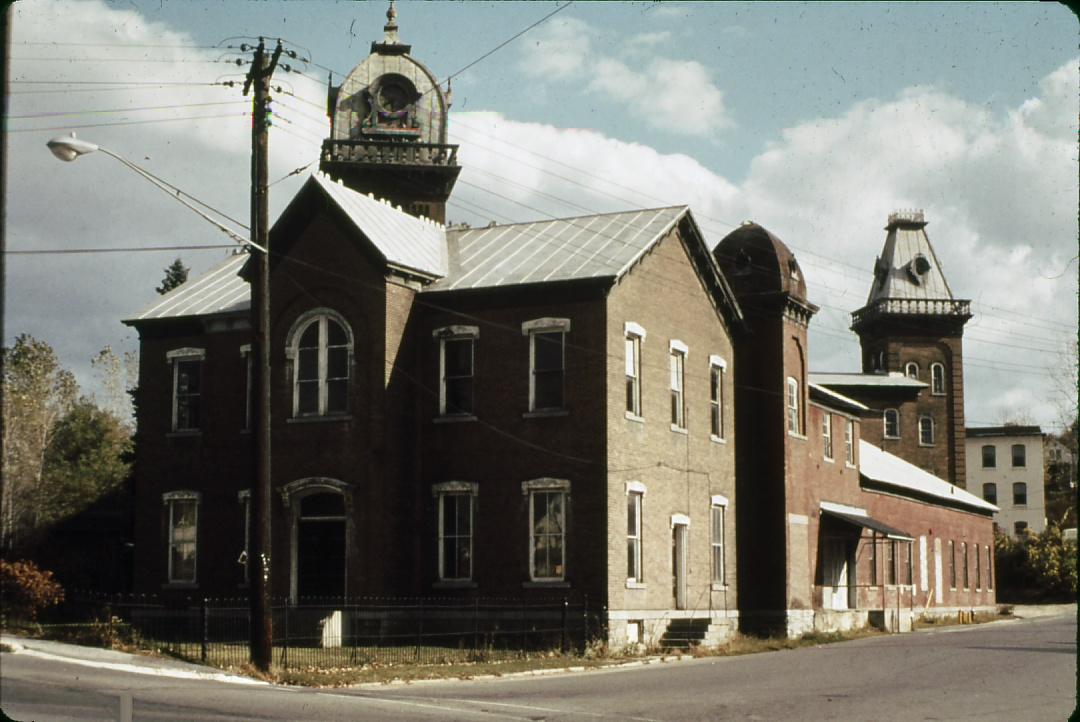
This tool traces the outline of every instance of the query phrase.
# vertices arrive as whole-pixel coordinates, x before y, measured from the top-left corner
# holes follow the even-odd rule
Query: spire
[[[389,7],[386,13],[387,22],[384,26],[384,44],[399,44],[398,27],[396,20],[397,14],[395,0],[390,0]]]

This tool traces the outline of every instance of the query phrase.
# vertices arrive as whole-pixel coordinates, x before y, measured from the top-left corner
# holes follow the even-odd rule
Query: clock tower
[[[450,100],[429,69],[410,55],[411,46],[399,42],[396,7],[391,1],[382,42],[372,42],[370,55],[355,67],[339,86],[329,86],[328,109],[331,123],[330,136],[323,143],[319,169],[354,190],[387,200],[409,214],[445,223],[445,206],[460,170],[456,157],[458,146],[447,143],[447,117]]]

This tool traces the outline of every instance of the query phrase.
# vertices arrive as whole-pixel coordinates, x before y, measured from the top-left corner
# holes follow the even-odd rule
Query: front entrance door
[[[346,530],[343,495],[336,493],[319,493],[301,499],[296,531],[297,597],[302,598],[325,597],[340,597],[345,594],[346,542]]]
[[[844,610],[849,608],[849,581],[848,546],[846,542],[842,540],[833,539],[827,541],[825,551],[825,580],[828,608],[835,610]]]
[[[673,591],[676,609],[687,609],[688,531],[687,524],[676,523],[673,527],[672,562],[673,574]]]

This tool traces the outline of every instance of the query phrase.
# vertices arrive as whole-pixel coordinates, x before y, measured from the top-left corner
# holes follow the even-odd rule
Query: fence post
[[[560,648],[561,652],[565,654],[567,651],[567,641],[568,609],[568,600],[566,596],[564,596],[562,601],[561,620],[561,631]]]
[[[473,647],[473,652],[479,652],[480,648],[479,643],[479,598],[474,596],[474,624]]]
[[[418,664],[420,660],[423,631],[423,625],[425,609],[424,606],[424,600],[421,596],[419,604],[419,615],[417,627],[416,650],[416,660]]]
[[[201,661],[206,664],[208,656],[209,613],[207,597],[203,597],[201,603],[201,620],[202,624],[201,643]]]
[[[284,629],[284,633],[282,659],[282,667],[288,669],[288,655],[290,638],[289,625],[289,620],[293,609],[292,605],[287,602],[283,605]],[[271,615],[272,613],[272,603],[271,605]]]

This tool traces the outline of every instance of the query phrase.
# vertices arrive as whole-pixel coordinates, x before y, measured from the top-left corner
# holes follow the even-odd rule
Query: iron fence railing
[[[314,599],[295,604],[279,599],[272,604],[274,663],[284,668],[326,667],[408,663],[425,664],[511,659],[542,650],[581,650],[593,638],[604,636],[602,610],[583,598],[473,598],[356,598]],[[66,602],[40,621],[41,631],[50,637],[91,644],[123,643],[156,650],[188,660],[223,666],[237,666],[249,661],[250,613],[248,598],[202,598],[179,601],[151,596],[112,596],[69,594]]]

